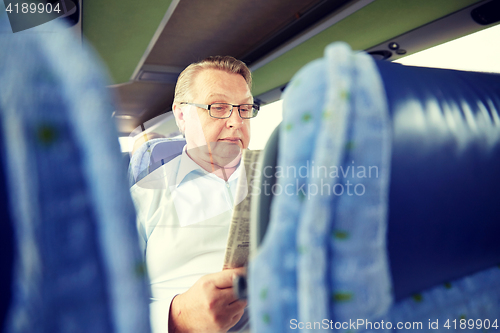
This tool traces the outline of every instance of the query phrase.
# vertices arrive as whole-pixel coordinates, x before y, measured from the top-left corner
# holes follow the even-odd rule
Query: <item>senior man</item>
[[[152,288],[151,318],[154,332],[216,332],[237,331],[246,325],[242,317],[247,303],[235,298],[232,286],[234,276],[244,274],[244,268],[221,270],[230,222],[234,206],[243,199],[236,197],[237,181],[241,171],[240,162],[242,150],[247,148],[250,140],[250,119],[258,114],[258,106],[254,105],[251,93],[251,73],[244,63],[230,56],[222,57],[211,57],[187,67],[180,75],[176,86],[173,110],[177,125],[186,138],[186,144],[181,155],[159,168],[132,187],[131,192],[138,214],[137,222]]]

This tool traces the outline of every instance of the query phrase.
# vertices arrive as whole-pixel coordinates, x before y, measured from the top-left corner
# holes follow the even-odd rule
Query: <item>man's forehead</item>
[[[245,97],[253,100],[250,90],[243,76],[239,74],[226,72],[222,70],[209,68],[210,69],[204,69],[196,76],[192,91],[196,97],[202,95],[207,98],[217,98],[226,99],[230,97],[236,88],[228,84],[226,85],[224,80],[224,76],[229,75],[238,77],[244,82],[244,87],[246,88]]]
[[[207,97],[210,99],[227,99],[230,97],[226,94],[222,93],[209,93]],[[252,97],[250,93],[246,96],[244,97],[251,99],[252,99]]]
[[[229,97],[226,95],[227,94],[214,92],[209,92],[207,98],[212,99],[224,99]]]

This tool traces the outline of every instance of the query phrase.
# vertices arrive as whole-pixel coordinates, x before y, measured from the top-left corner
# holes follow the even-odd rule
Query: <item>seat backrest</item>
[[[174,158],[182,154],[182,150],[186,143],[186,139],[178,139],[174,140],[159,141],[152,148],[150,160],[150,164],[149,173],[155,170],[161,166],[167,163]]]
[[[111,116],[114,109],[112,100],[105,88],[107,82],[103,77],[103,68],[87,46],[76,42],[72,33],[57,21],[45,23],[61,33],[53,34],[40,33],[38,27],[19,33],[0,33],[0,48],[2,55],[0,66],[0,181],[0,193],[9,197],[0,201],[0,218],[2,237],[7,237],[11,244],[2,240],[2,288],[9,288],[11,292],[1,293],[2,317],[8,304],[9,310],[1,329],[6,332],[150,332],[149,318],[148,281],[139,246],[133,205],[126,182],[126,170],[121,161],[117,132]],[[8,20],[0,2],[0,31],[10,30]]]
[[[182,150],[186,143],[185,138],[178,138],[174,139],[170,138],[159,138],[150,140],[144,143],[132,156],[129,167],[129,186],[133,186],[137,182],[161,166],[169,162],[169,161],[182,154]]]
[[[492,267],[500,262],[500,203],[500,96],[500,75],[428,68],[410,67],[381,61],[376,63],[384,84],[392,125],[392,149],[387,242],[395,299],[400,300],[425,289]],[[263,153],[261,194],[253,203],[253,247],[255,252],[265,236],[269,220],[272,194],[265,191],[263,180],[267,181],[268,189],[275,181],[276,168],[278,149],[279,127],[271,137]],[[272,168],[263,176],[266,167]]]
[[[405,66],[384,62],[376,62],[383,80],[393,127],[388,233],[388,249],[396,299],[400,299],[435,285],[456,279],[493,266],[500,262],[500,243],[497,237],[500,233],[500,127],[500,75]]]
[[[12,293],[11,290],[13,276],[14,250],[14,232],[11,219],[9,195],[7,191],[5,170],[3,160],[0,160],[0,219],[2,228],[2,232],[0,234],[0,264],[2,268],[2,273],[0,277],[0,328],[4,328],[4,323],[11,300]],[[0,135],[0,150],[5,151],[3,137]],[[1,105],[0,107],[0,115],[2,112]]]

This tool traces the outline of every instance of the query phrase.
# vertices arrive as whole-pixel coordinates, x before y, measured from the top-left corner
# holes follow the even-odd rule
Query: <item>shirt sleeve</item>
[[[148,211],[151,200],[150,196],[153,191],[140,188],[135,184],[131,189],[131,194],[137,214],[137,219],[136,223],[137,227],[140,248],[142,252],[144,261],[146,258],[146,253],[148,237],[145,220],[147,216],[146,212]],[[152,298],[150,304],[150,320],[152,333],[168,333],[168,322],[171,302],[176,295],[175,295],[170,298],[160,299]]]
[[[144,219],[144,215],[143,211],[145,207],[148,203],[146,199],[146,193],[142,193],[142,200],[141,197],[141,193],[140,188],[135,185],[130,189],[131,196],[136,210],[136,217],[137,215],[136,223],[138,234],[139,244],[144,261],[145,257],[147,242],[147,238],[145,224]]]
[[[163,300],[153,300],[150,304],[150,317],[151,323],[152,333],[168,333],[169,316],[171,303],[177,294],[171,298]]]

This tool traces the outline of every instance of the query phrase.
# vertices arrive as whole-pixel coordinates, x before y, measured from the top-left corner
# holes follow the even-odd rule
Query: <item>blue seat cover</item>
[[[393,130],[388,232],[388,249],[396,301],[424,289],[474,273],[500,263],[500,171],[500,75],[405,66],[384,62],[377,62],[385,87],[389,109],[392,116]]]

